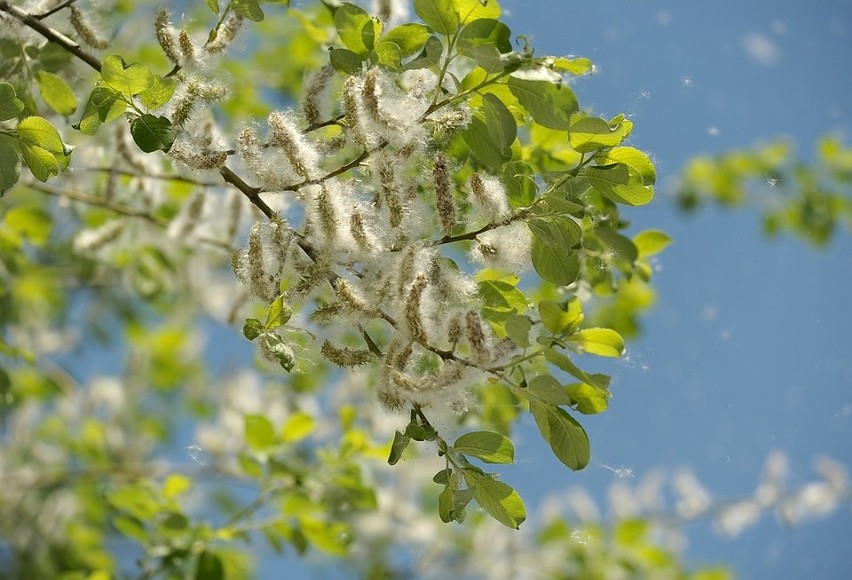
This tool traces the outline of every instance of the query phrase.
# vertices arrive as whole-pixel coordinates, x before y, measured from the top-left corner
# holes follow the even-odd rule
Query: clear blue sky
[[[758,480],[764,456],[772,449],[782,448],[791,458],[793,481],[809,479],[813,457],[824,452],[852,467],[852,364],[848,350],[852,313],[848,300],[852,271],[852,238],[844,231],[822,252],[787,237],[771,241],[761,236],[758,212],[706,210],[691,218],[678,214],[663,189],[691,155],[748,146],[760,139],[789,135],[807,158],[818,135],[838,131],[849,143],[852,108],[852,76],[845,72],[852,54],[852,1],[797,2],[772,0],[696,2],[629,1],[598,3],[503,0],[513,34],[531,34],[538,52],[587,55],[599,66],[599,74],[574,85],[581,103],[602,114],[631,113],[636,125],[631,143],[654,154],[661,186],[653,206],[629,213],[636,231],[655,226],[670,232],[676,241],[661,257],[662,271],[655,277],[659,305],[645,320],[642,338],[629,346],[634,363],[615,367],[614,399],[608,412],[586,422],[597,463],[632,468],[637,478],[650,468],[689,465],[717,496],[748,494]],[[845,578],[852,567],[852,518],[847,507],[828,519],[788,530],[770,518],[735,540],[716,538],[705,524],[690,525],[687,555],[690,562],[724,561],[743,578]],[[598,491],[613,480],[613,474],[598,466],[578,475],[559,473],[542,449],[536,472],[520,488],[525,497],[580,483]],[[519,456],[537,452],[519,448]]]

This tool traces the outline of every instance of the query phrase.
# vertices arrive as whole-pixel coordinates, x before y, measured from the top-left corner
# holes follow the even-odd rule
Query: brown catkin
[[[415,278],[410,288],[405,304],[405,319],[407,328],[412,339],[420,344],[425,345],[428,339],[424,325],[421,312],[421,303],[423,293],[427,285],[428,281],[425,275],[420,272]]]
[[[357,92],[358,79],[354,76],[350,76],[344,81],[342,101],[343,99],[343,109],[347,127],[351,133],[353,139],[357,144],[366,149],[367,147],[367,138],[360,117]]]
[[[196,48],[187,30],[181,29],[178,34],[178,43],[183,55],[182,62],[183,66],[189,66],[195,64],[196,60]]]
[[[453,196],[449,171],[446,158],[442,153],[438,153],[435,157],[433,176],[434,186],[436,197],[436,206],[442,228],[447,235],[450,235],[456,224],[457,218],[456,207]]]
[[[322,103],[323,98],[331,83],[336,73],[332,66],[327,65],[308,77],[304,85],[304,89],[302,101],[302,110],[306,120],[309,125],[317,125],[323,121],[322,115],[324,114]]]
[[[490,356],[486,339],[482,326],[482,322],[479,315],[476,311],[472,310],[467,313],[465,321],[466,324],[465,329],[466,338],[471,349],[475,363],[481,364],[489,360]]]
[[[83,13],[77,7],[72,5],[70,8],[71,14],[69,19],[72,26],[82,41],[87,45],[96,49],[104,49],[109,46],[109,42],[99,36],[95,29]]]
[[[350,232],[357,245],[364,251],[369,251],[373,248],[367,234],[362,214],[358,211],[354,210],[351,215],[350,220]]]
[[[325,340],[322,345],[320,351],[321,355],[334,364],[341,367],[353,367],[362,365],[371,361],[374,357],[373,353],[366,349],[354,349],[346,347],[339,347],[333,344],[329,341]]]
[[[242,25],[243,21],[243,16],[232,11],[228,15],[217,31],[215,39],[205,45],[204,50],[211,54],[217,54],[226,50],[231,44]]]
[[[381,89],[378,85],[378,69],[374,68],[366,73],[362,90],[362,95],[365,108],[372,122],[374,123],[385,133],[391,130],[391,126],[385,119],[381,111],[380,104]]]
[[[180,57],[175,44],[174,39],[172,34],[173,30],[169,22],[169,14],[165,9],[159,9],[155,23],[155,31],[157,40],[166,57],[174,64],[178,64]]]

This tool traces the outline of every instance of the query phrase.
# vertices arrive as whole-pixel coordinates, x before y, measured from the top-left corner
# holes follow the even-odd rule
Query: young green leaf
[[[499,98],[492,94],[488,93],[483,96],[482,106],[485,113],[485,118],[487,129],[492,140],[501,150],[501,156],[505,158],[511,158],[511,153],[506,151],[512,144],[515,140],[517,135],[517,125],[513,116],[506,106]]]
[[[604,375],[592,375],[584,371],[575,365],[568,356],[557,351],[553,348],[546,348],[544,352],[547,361],[582,381],[602,389],[608,389],[608,378]]]
[[[141,93],[153,85],[154,77],[150,70],[141,64],[135,63],[128,65],[120,55],[110,55],[104,59],[101,71],[101,76],[106,85],[128,98]]]
[[[492,46],[500,53],[507,53],[512,51],[510,29],[503,23],[494,19],[478,19],[473,21],[462,29],[457,42],[457,46],[462,54],[466,54],[471,47]]]
[[[195,572],[195,576],[194,580],[225,580],[225,569],[222,561],[220,557],[209,550],[205,550],[199,555],[198,562]]]
[[[246,442],[249,447],[254,450],[262,450],[275,445],[276,441],[275,430],[271,422],[264,415],[246,415],[244,418],[244,433]]]
[[[497,463],[501,464],[514,463],[514,447],[511,440],[499,433],[487,431],[478,431],[465,434],[459,437],[453,445],[453,449],[462,454],[475,457],[487,463]]]
[[[663,231],[655,229],[649,229],[638,233],[633,240],[638,252],[639,257],[644,258],[657,254],[664,250],[672,241],[671,237]]]
[[[54,126],[44,118],[36,116],[31,116],[22,119],[18,125],[17,130],[19,139],[24,143],[39,147],[57,155],[65,155],[70,152],[69,150],[63,143],[60,135]]]
[[[590,449],[588,437],[582,426],[565,411],[556,405],[530,400],[530,410],[543,439],[547,441],[557,458],[572,470],[578,470],[584,468],[590,460]]]
[[[284,301],[285,295],[280,295],[273,301],[268,310],[265,325],[266,330],[271,331],[280,327],[287,323],[292,315],[292,310]]]
[[[521,161],[513,161],[506,164],[503,174],[503,182],[506,188],[508,198],[511,205],[516,208],[529,206],[534,202],[537,192],[537,185],[535,181],[535,173],[532,167],[528,163]]]
[[[156,116],[149,114],[144,114],[132,120],[130,127],[130,131],[134,141],[141,150],[146,153],[150,153],[159,150],[168,152],[177,136],[176,130],[168,118],[161,116]]]
[[[497,0],[452,0],[452,5],[462,24],[472,23],[478,19],[497,19],[501,14],[501,9]]]
[[[562,385],[552,375],[541,375],[534,378],[528,383],[526,394],[531,395],[541,402],[556,405],[566,405],[571,403],[572,399],[568,396],[566,388]]]
[[[265,331],[264,326],[258,319],[248,318],[246,320],[242,331],[244,335],[248,340],[253,341]]]
[[[447,36],[452,35],[458,28],[460,23],[458,14],[454,8],[452,0],[414,0],[414,9],[416,14],[428,25],[436,32]]]
[[[462,134],[463,139],[470,149],[477,161],[483,166],[491,171],[498,172],[504,162],[511,158],[510,153],[506,148],[501,146],[493,139],[486,119],[480,114],[476,114]]]
[[[77,107],[76,97],[74,93],[63,78],[53,73],[41,70],[37,74],[37,80],[41,96],[46,104],[59,114],[67,117],[74,113]]]
[[[538,308],[542,322],[547,330],[557,335],[570,330],[580,325],[584,318],[580,301],[576,297],[572,297],[564,303],[559,303],[552,301],[544,300],[539,303]]]
[[[581,239],[582,231],[573,220],[566,218],[549,217],[532,219],[528,224],[533,237],[532,252],[532,261],[534,269],[544,280],[558,285],[565,286],[575,282],[580,271],[580,260],[578,254],[571,248]]]
[[[558,57],[554,59],[550,65],[553,70],[563,73],[567,73],[578,76],[594,72],[594,66],[591,60],[582,57],[576,58]]]
[[[140,102],[149,110],[154,110],[164,105],[172,98],[177,86],[177,81],[171,77],[167,78],[159,75],[154,75],[152,83],[150,87],[138,95]]]
[[[14,88],[10,83],[0,83],[0,121],[5,121],[14,118],[24,110],[24,102],[17,98]]]
[[[570,128],[570,116],[580,109],[576,97],[573,92],[567,85],[554,83],[547,80],[537,80],[512,76],[508,82],[509,88],[531,115],[536,122],[548,128],[559,130],[566,130]]]
[[[624,341],[620,334],[611,329],[605,328],[590,328],[580,330],[568,337],[567,340],[574,343],[586,353],[609,357],[620,357],[624,351]]]
[[[613,147],[620,144],[629,134],[632,129],[632,125],[625,122],[618,125],[617,129],[613,130],[605,120],[597,117],[585,117],[571,125],[568,134],[569,143],[573,149],[581,153],[591,152],[606,147]]]
[[[358,74],[362,68],[362,59],[355,53],[348,49],[334,48],[329,51],[329,57],[330,63],[335,70],[341,73],[348,74]]]
[[[20,177],[22,166],[21,156],[10,144],[6,142],[6,136],[0,134],[0,196],[7,190],[16,184]]]
[[[260,8],[258,0],[231,0],[231,5],[236,13],[252,21],[259,22],[264,19],[264,14],[261,8]]]
[[[408,23],[393,28],[386,32],[381,38],[381,42],[389,42],[395,44],[399,49],[403,58],[412,56],[422,49],[429,38],[431,33],[428,27],[418,23]]]
[[[500,523],[516,530],[526,520],[526,512],[522,499],[512,487],[489,476],[480,475],[475,472],[466,469],[463,474],[469,487],[473,489],[474,498],[480,506]]]
[[[390,454],[387,462],[391,465],[396,465],[401,458],[403,453],[409,444],[411,440],[404,432],[397,431],[392,442]]]
[[[22,142],[21,145],[21,156],[24,162],[28,167],[33,176],[40,181],[45,182],[51,177],[59,174],[60,168],[59,162],[53,153],[41,147]]]
[[[381,31],[381,23],[370,17],[370,15],[357,5],[349,3],[344,3],[336,10],[334,19],[336,30],[344,46],[363,59],[372,51]]]
[[[622,163],[617,163],[616,165],[600,167],[586,167],[585,175],[592,187],[602,195],[614,202],[633,206],[644,205],[653,199],[654,191],[652,186],[646,186],[641,175],[637,170]]]
[[[92,92],[85,106],[80,121],[74,127],[86,135],[95,135],[101,124],[107,123],[119,117],[126,111],[127,105],[118,92],[108,87],[96,87]]]
[[[516,315],[510,317],[505,323],[505,328],[507,336],[518,346],[522,348],[526,348],[530,346],[529,333],[532,327],[532,321],[526,316],[520,315]]]
[[[646,153],[632,147],[613,147],[597,154],[594,159],[598,165],[609,165],[617,163],[621,163],[636,170],[642,178],[643,184],[647,186],[655,184],[656,178],[656,172],[653,163]]]
[[[605,411],[608,407],[608,401],[611,395],[609,391],[600,389],[594,386],[583,383],[573,383],[565,386],[567,393],[571,400],[570,404],[574,405],[579,412],[585,414],[596,414]]]
[[[315,424],[314,418],[306,413],[302,412],[296,412],[287,419],[282,429],[282,440],[285,444],[300,441],[309,435],[313,431]]]

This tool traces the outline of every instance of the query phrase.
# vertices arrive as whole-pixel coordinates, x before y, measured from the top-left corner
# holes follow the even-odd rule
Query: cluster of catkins
[[[299,112],[275,112],[268,116],[266,135],[251,126],[240,133],[235,151],[249,180],[258,185],[267,198],[286,195],[297,209],[286,216],[302,223],[294,227],[283,216],[251,227],[247,248],[235,258],[235,271],[252,295],[269,302],[283,289],[290,305],[314,300],[317,305],[311,316],[315,323],[335,328],[338,337],[353,329],[364,335],[364,348],[349,348],[325,339],[320,354],[342,368],[377,362],[379,401],[390,410],[412,405],[448,407],[460,411],[466,409],[466,387],[483,371],[497,366],[513,351],[509,341],[497,341],[483,317],[475,281],[441,250],[458,251],[451,236],[485,229],[473,242],[470,258],[485,265],[517,272],[529,261],[529,229],[512,214],[500,180],[475,173],[459,187],[453,160],[440,150],[431,135],[447,135],[464,127],[471,115],[463,106],[434,107],[430,98],[437,91],[435,75],[427,71],[411,71],[395,76],[376,68],[343,79],[329,66],[308,77]],[[379,328],[382,345],[373,342],[365,328]],[[340,94],[340,103],[333,102],[332,95]],[[329,120],[340,130],[328,130]]]

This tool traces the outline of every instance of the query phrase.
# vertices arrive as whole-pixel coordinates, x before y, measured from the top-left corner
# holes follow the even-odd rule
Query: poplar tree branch
[[[98,58],[84,50],[79,44],[64,34],[48,26],[41,21],[38,16],[31,15],[12,5],[6,0],[0,0],[0,12],[5,12],[22,23],[40,34],[49,41],[55,43],[87,64],[99,73],[102,67],[102,63]]]

